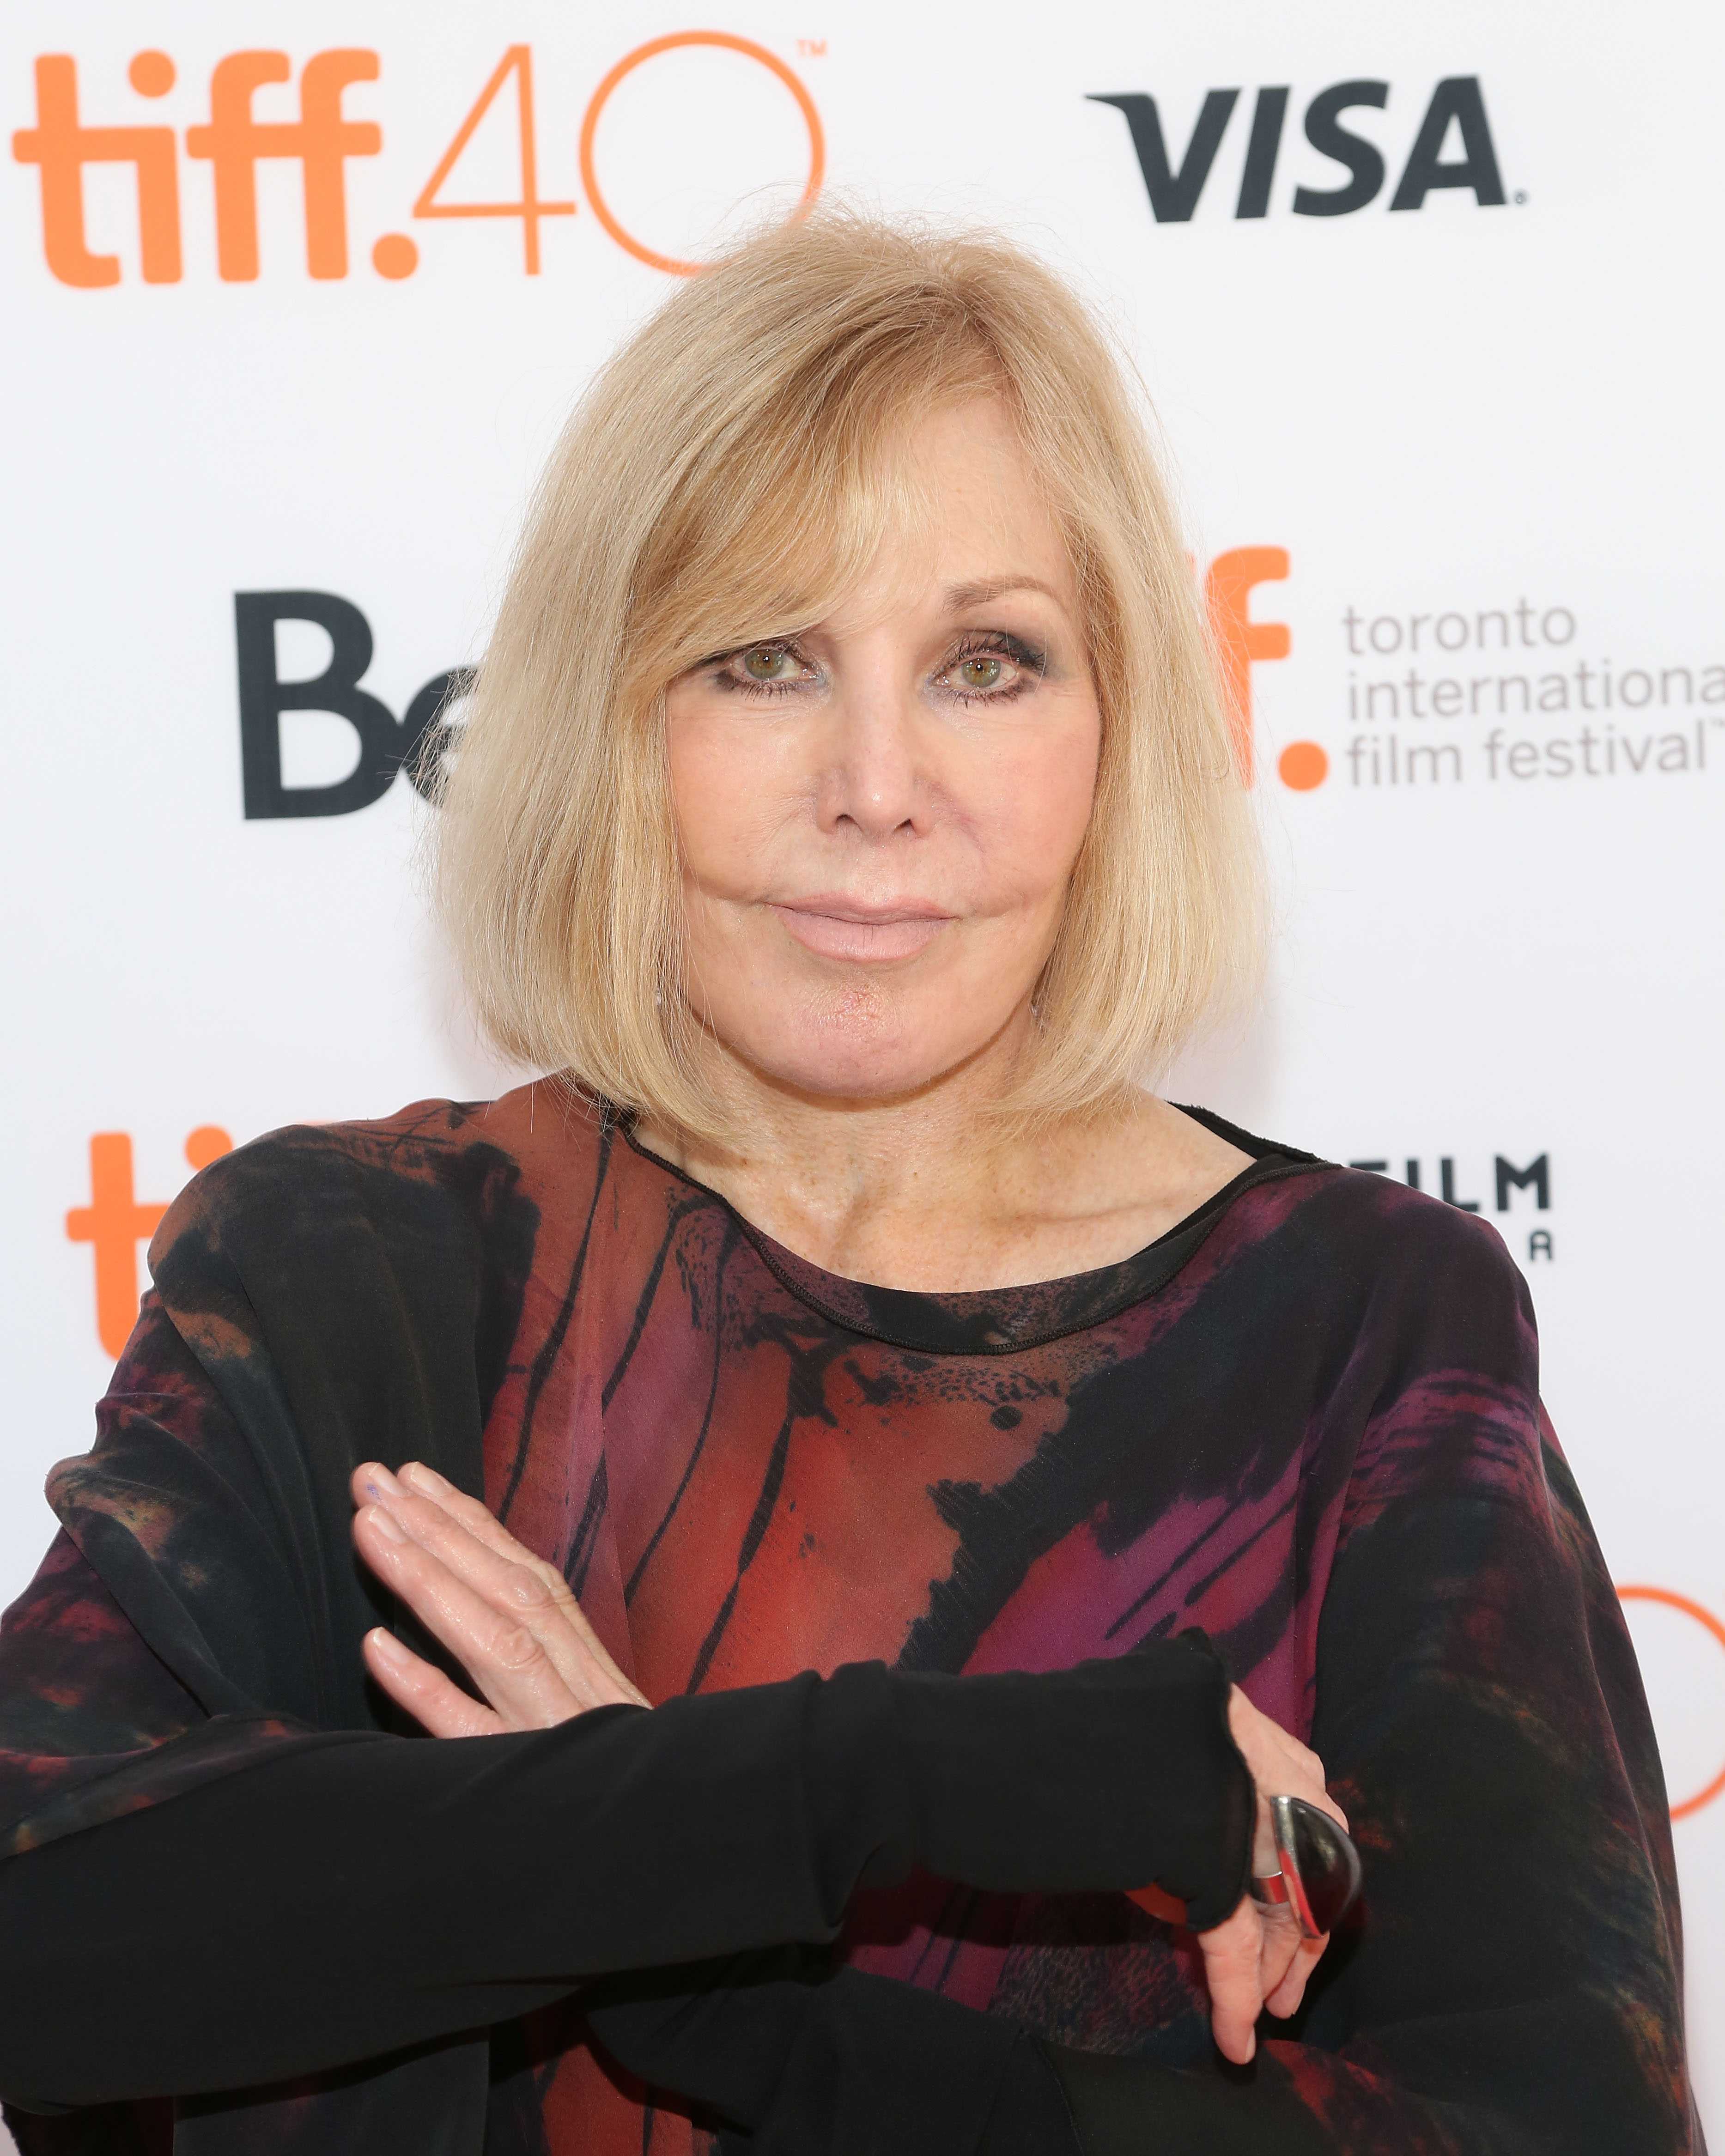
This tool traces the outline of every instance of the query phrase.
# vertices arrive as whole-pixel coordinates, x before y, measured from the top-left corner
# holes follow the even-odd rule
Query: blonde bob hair
[[[1078,297],[1050,270],[1000,238],[829,212],[772,230],[679,288],[614,356],[577,405],[538,487],[440,797],[434,863],[436,903],[484,1029],[497,1048],[618,1107],[722,1143],[724,1116],[703,1074],[700,1024],[683,991],[683,907],[665,743],[665,690],[713,652],[808,629],[857,585],[916,490],[906,443],[927,415],[985,395],[1003,400],[1071,558],[1103,729],[1095,804],[1056,937],[1034,994],[1038,1024],[1006,1108],[1034,1121],[1116,1106],[1188,1038],[1226,983],[1250,978],[1257,944],[1257,862],[1245,797],[1236,777],[1192,572],[1128,373]]]

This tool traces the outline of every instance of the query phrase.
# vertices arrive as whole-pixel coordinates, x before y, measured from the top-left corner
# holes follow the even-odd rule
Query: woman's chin
[[[885,1103],[916,1096],[974,1061],[996,1054],[1007,1064],[1028,1006],[1029,983],[1015,999],[1008,993],[963,996],[960,988],[946,979],[910,993],[875,979],[845,983],[836,993],[772,993],[774,984],[757,978],[752,1004],[737,999],[701,1013],[746,1086],[763,1084],[773,1091],[834,1105]]]
[[[970,1052],[964,1045],[954,1045],[948,1053],[931,1052],[927,1041],[884,1053],[880,1043],[845,1045],[828,1040],[792,1051],[762,1051],[752,1045],[739,1045],[740,1057],[755,1077],[774,1091],[836,1106],[847,1103],[881,1104],[914,1095],[939,1081]]]

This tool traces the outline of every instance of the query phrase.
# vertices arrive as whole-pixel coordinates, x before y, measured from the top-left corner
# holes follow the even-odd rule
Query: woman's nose
[[[932,791],[927,759],[929,747],[923,716],[916,706],[914,695],[893,684],[879,680],[856,684],[836,698],[829,713],[828,761],[819,777],[817,818],[823,829],[836,833],[848,826],[870,841],[881,841],[901,832],[913,836],[927,828]]]

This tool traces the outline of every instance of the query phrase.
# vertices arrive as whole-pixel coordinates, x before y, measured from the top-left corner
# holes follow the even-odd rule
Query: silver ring
[[[1304,1937],[1325,1937],[1353,1905],[1361,1889],[1362,1869],[1358,1851],[1350,1836],[1326,1814],[1302,1799],[1283,1794],[1269,1800],[1280,1867],[1279,1874],[1254,1876],[1250,1882],[1253,1898],[1263,1904],[1290,1904]]]

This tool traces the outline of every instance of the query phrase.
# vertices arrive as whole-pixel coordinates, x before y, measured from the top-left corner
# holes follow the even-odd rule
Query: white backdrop
[[[461,1024],[408,870],[423,807],[405,781],[348,814],[245,814],[234,594],[308,593],[340,636],[290,619],[275,634],[278,676],[305,680],[372,638],[362,690],[399,719],[422,685],[480,651],[521,501],[573,391],[674,275],[649,259],[710,255],[738,208],[798,198],[819,141],[823,184],[869,201],[1001,223],[1073,274],[1127,336],[1162,413],[1203,566],[1229,554],[1259,632],[1234,631],[1251,695],[1255,772],[1286,896],[1272,996],[1251,1031],[1197,1058],[1173,1086],[1256,1128],[1482,1207],[1528,1272],[1543,1327],[1548,1396],[1620,1584],[1659,1590],[1630,1602],[1676,1803],[1702,2099],[1725,2133],[1725,1660],[1716,1336],[1722,1171],[1705,1134],[1718,1101],[1725,734],[1717,240],[1725,201],[1715,109],[1725,18],[1698,0],[1533,6],[1017,4],[935,9],[886,0],[731,7],[714,19],[624,1],[588,12],[519,0],[506,19],[446,0],[157,0],[146,46],[119,0],[14,0],[0,27],[0,254],[6,289],[6,980],[16,1129],[4,1248],[8,1419],[0,1439],[0,1591],[21,1587],[50,1533],[43,1471],[89,1441],[90,1411],[136,1289],[150,1218],[209,1148],[291,1120],[368,1114],[501,1083]],[[280,808],[346,777],[361,746],[349,718],[303,709],[279,721]],[[267,633],[253,670],[254,809],[275,755]],[[453,205],[521,203],[527,117],[544,215],[438,216]],[[489,85],[495,92],[453,162],[446,154]]]

